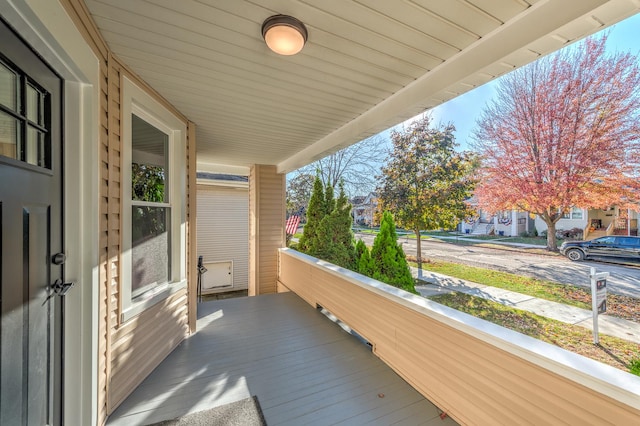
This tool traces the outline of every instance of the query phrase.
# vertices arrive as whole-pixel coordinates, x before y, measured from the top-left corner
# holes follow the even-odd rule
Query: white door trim
[[[65,344],[64,411],[64,425],[95,425],[97,421],[98,299],[98,246],[99,230],[98,226],[99,162],[99,127],[100,63],[58,1],[46,0],[9,0],[0,3],[0,13],[20,34],[65,80],[64,99],[64,176],[65,248],[67,255],[65,266],[65,279],[78,283],[66,296]]]

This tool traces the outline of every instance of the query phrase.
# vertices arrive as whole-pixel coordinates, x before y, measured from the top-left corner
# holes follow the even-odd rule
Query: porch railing
[[[614,227],[613,234],[616,235],[629,235],[629,226],[628,228],[629,220],[626,218],[618,218],[614,220]]]
[[[279,256],[279,289],[293,291],[314,307],[324,307],[370,342],[374,353],[432,402],[462,424],[558,424],[635,424],[640,416],[640,379],[630,374],[529,337],[498,326],[314,258],[289,249],[281,249]]]

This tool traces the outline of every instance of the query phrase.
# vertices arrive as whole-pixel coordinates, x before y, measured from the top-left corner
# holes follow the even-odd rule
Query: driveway
[[[492,269],[543,279],[559,283],[590,287],[589,279],[590,267],[595,267],[598,272],[609,272],[608,291],[613,293],[631,296],[640,298],[640,268],[606,263],[588,261],[580,262],[572,262],[562,256],[553,254],[547,255],[534,254],[521,251],[512,251],[483,247],[476,245],[458,245],[433,239],[422,239],[422,253],[423,259],[436,259],[443,260]],[[416,240],[400,236],[399,241],[408,255],[416,255]],[[370,246],[373,242],[374,236],[362,234],[356,234],[356,239],[362,239]]]

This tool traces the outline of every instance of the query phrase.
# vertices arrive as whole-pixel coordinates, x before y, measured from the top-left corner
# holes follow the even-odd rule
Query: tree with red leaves
[[[640,144],[640,69],[638,57],[627,53],[607,54],[606,48],[607,35],[597,38],[592,38],[510,73],[500,80],[497,97],[483,110],[474,133],[476,147],[482,158],[481,180],[475,192],[481,209],[492,212],[514,208],[536,214],[547,224],[547,249],[557,251],[556,224],[572,207],[589,208],[606,208],[613,205],[639,210]]]

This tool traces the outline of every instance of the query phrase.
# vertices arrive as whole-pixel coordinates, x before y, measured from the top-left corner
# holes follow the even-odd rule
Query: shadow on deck
[[[257,395],[267,424],[271,425],[332,424],[377,424],[381,425],[402,424],[441,425],[456,424],[450,419],[440,420],[440,411],[373,354],[368,346],[340,328],[293,293],[277,294],[221,300],[199,304],[197,333],[184,341],[123,403],[109,418],[108,426],[143,425],[211,408]]]

